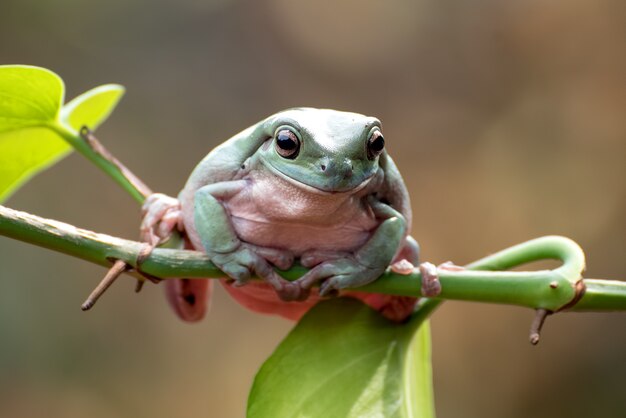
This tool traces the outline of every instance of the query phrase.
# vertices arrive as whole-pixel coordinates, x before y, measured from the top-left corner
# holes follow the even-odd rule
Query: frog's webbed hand
[[[406,233],[406,222],[403,216],[390,206],[379,201],[375,197],[369,196],[369,203],[376,217],[383,220],[369,240],[355,253],[338,259],[326,261],[321,263],[295,282],[307,290],[320,280],[324,280],[320,287],[320,295],[324,296],[332,294],[341,289],[362,286],[375,280],[382,275],[392,260]]]
[[[140,236],[141,240],[155,246],[168,239],[174,230],[183,231],[182,213],[180,203],[178,199],[159,193],[154,193],[147,197],[142,207],[142,221],[140,227]]]
[[[371,267],[358,261],[356,257],[348,257],[325,262],[317,266],[304,276],[296,281],[303,289],[308,289],[316,283],[323,280],[319,292],[320,296],[329,296],[336,295],[339,290],[346,288],[354,288],[371,282],[375,280],[384,273],[386,267]]]
[[[244,285],[254,273],[273,287],[280,298],[286,301],[307,299],[309,292],[294,283],[283,279],[277,274],[268,260],[280,268],[287,268],[293,263],[293,257],[287,252],[254,246],[241,241],[236,234],[225,207],[219,200],[228,198],[240,192],[247,184],[247,180],[234,180],[207,185],[197,190],[194,196],[194,219],[195,229],[206,252],[214,264],[234,281],[236,286]]]

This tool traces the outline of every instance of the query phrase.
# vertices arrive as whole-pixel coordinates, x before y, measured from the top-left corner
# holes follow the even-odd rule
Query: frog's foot
[[[159,193],[155,193],[148,196],[142,207],[142,220],[140,228],[140,236],[141,240],[155,246],[169,238],[171,234],[175,229],[181,231],[183,230],[182,214],[179,200],[175,198]]]
[[[307,268],[311,268],[320,264],[323,262],[335,260],[348,257],[352,254],[345,252],[336,251],[320,250],[312,250],[304,253],[300,258],[300,264]]]
[[[424,297],[437,297],[441,292],[441,285],[438,274],[438,270],[453,271],[461,271],[465,268],[453,264],[453,263],[450,261],[443,263],[436,267],[431,263],[426,262],[419,265],[419,269],[422,276],[422,281],[421,292]]]
[[[315,267],[295,282],[305,289],[309,289],[318,282],[322,281],[319,292],[320,296],[336,296],[342,289],[358,287],[371,282],[375,280],[384,273],[386,267],[372,267],[364,265],[358,262],[354,255],[333,260],[325,261]]]
[[[137,259],[137,271],[145,277],[150,278],[141,272],[140,265],[150,254],[155,247],[164,242],[171,236],[174,230],[183,231],[182,213],[179,200],[160,193],[153,193],[148,196],[142,206],[142,221],[140,227],[140,240],[148,244]],[[140,292],[146,280],[138,279],[135,291]]]
[[[288,281],[280,277],[262,254],[277,257],[275,264],[285,266],[290,265],[293,259],[289,260],[288,253],[284,253],[281,257],[287,257],[283,260],[275,253],[273,253],[267,249],[260,251],[260,247],[257,247],[242,243],[238,248],[229,253],[210,253],[211,261],[232,279],[234,286],[242,286],[246,284],[253,273],[272,286],[280,298],[285,301],[299,301],[307,299],[309,295],[308,289],[303,288],[295,282]]]

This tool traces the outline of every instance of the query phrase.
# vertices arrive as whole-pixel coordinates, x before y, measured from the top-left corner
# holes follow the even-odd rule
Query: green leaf
[[[433,396],[431,379],[429,327],[423,316],[403,325],[389,322],[364,304],[350,298],[340,298],[318,304],[302,319],[259,370],[252,387],[248,402],[248,416],[256,418],[314,417],[434,417]]]
[[[36,67],[12,65],[13,66],[0,66],[0,202],[4,200],[22,184],[36,173],[53,164],[71,151],[71,147],[56,134],[47,128],[58,116],[64,95],[64,86],[62,80],[55,74],[48,70]]]
[[[0,133],[0,202],[4,201],[18,188],[34,175],[53,164],[71,152],[72,147],[51,130],[39,127],[23,129]]]
[[[80,130],[81,126],[88,126],[91,130],[95,130],[111,113],[123,95],[125,91],[123,86],[115,84],[107,84],[92,89],[75,98],[64,106],[61,112],[61,120],[76,130]]]
[[[55,120],[59,112],[64,96],[64,85],[61,79],[51,71],[42,68],[27,66],[12,65],[8,66],[0,66],[0,133],[27,127],[42,126]]]
[[[31,177],[58,161],[71,152],[72,148],[58,133],[63,124],[77,131],[85,124],[93,131],[108,117],[124,93],[124,87],[112,84],[97,87],[77,97],[61,108],[64,95],[64,84],[57,75],[43,68],[13,65],[14,66],[0,66],[0,202],[5,200]]]

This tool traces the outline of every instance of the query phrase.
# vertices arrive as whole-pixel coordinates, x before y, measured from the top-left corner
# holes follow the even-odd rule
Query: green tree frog
[[[322,297],[338,293],[360,299],[392,320],[401,321],[412,312],[416,298],[346,291],[376,280],[389,266],[401,272],[411,271],[418,261],[418,244],[408,234],[411,224],[411,211],[408,193],[399,171],[386,150],[380,120],[359,114],[326,109],[296,108],[277,113],[239,133],[210,152],[196,167],[177,199],[160,194],[151,195],[144,204],[141,234],[144,240],[154,243],[167,238],[175,228],[184,234],[187,248],[204,251],[227,276],[222,282],[229,293],[242,305],[257,312],[270,313],[297,320]],[[168,300],[183,319],[193,321],[200,319],[207,309],[213,281],[205,279],[175,279],[166,282]],[[296,259],[311,270],[293,283],[282,279],[273,268],[288,269]],[[436,276],[431,274],[428,286],[424,293],[436,294]],[[254,273],[263,281],[248,281]]]

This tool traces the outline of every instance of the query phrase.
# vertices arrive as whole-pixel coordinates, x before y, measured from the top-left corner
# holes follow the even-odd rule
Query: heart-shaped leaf
[[[55,121],[62,105],[64,96],[64,85],[62,80],[51,71],[37,67],[13,65],[0,66],[0,133],[28,127],[42,126]]]
[[[57,161],[70,151],[72,147],[46,127],[57,119],[64,96],[64,86],[62,80],[55,74],[43,68],[24,66],[0,66],[0,201],[5,199],[31,176]]]
[[[76,98],[63,107],[64,85],[62,81],[57,75],[46,69],[35,67],[14,65],[12,66],[0,66],[0,202],[6,199],[31,177],[58,161],[71,152],[72,146],[58,135],[56,127],[66,125],[76,131],[85,124],[93,130],[106,119],[124,93],[123,87],[116,85],[104,85],[91,90]]]
[[[248,416],[257,418],[310,417],[408,417],[419,418],[434,417],[430,356],[430,337],[428,323],[419,318],[421,324],[414,321],[401,325],[390,322],[368,307],[354,299],[340,298],[318,304],[307,313],[264,364],[256,376],[248,401]]]

